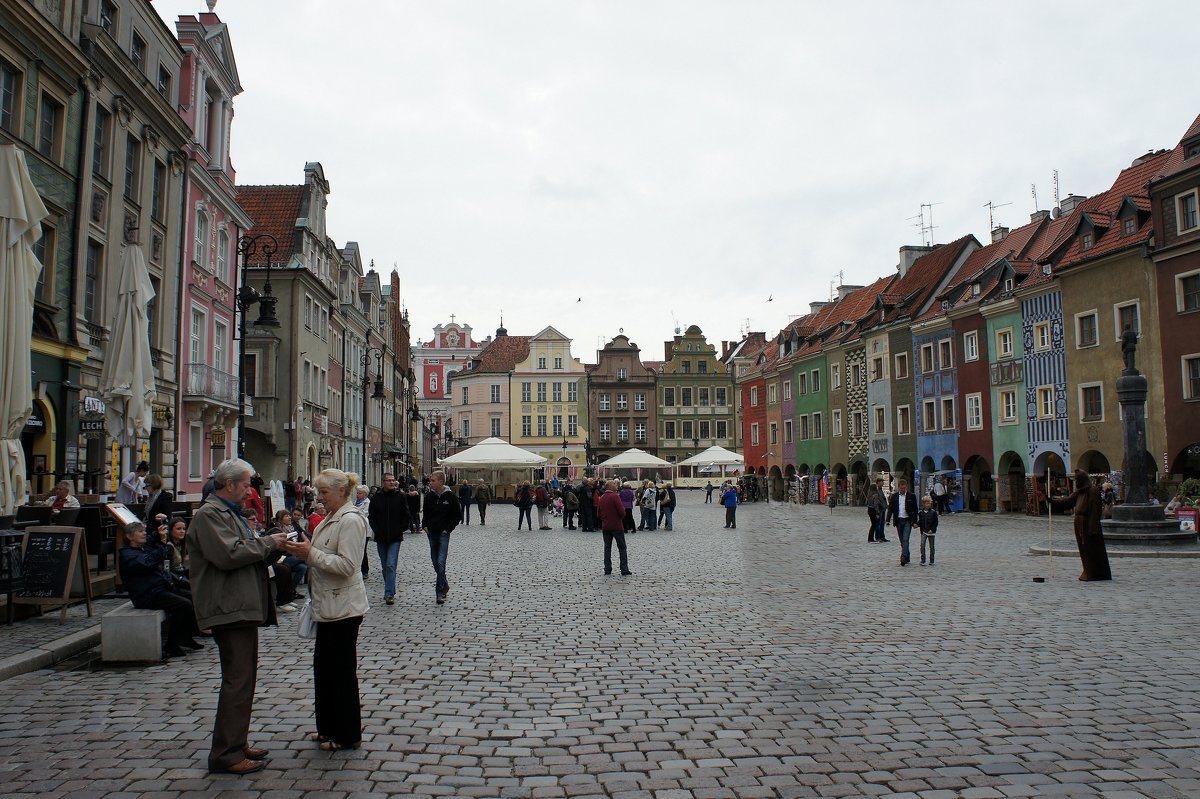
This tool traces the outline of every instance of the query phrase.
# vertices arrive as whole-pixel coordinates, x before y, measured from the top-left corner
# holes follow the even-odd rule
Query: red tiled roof
[[[973,235],[969,234],[948,244],[939,246],[931,252],[918,258],[896,282],[888,293],[896,298],[896,306],[886,314],[885,321],[893,321],[905,318],[910,318],[920,312],[949,270],[962,254],[963,250],[973,241],[978,246],[978,242]]]
[[[469,373],[507,373],[512,371],[518,363],[529,357],[531,336],[512,336],[498,336],[480,352],[473,360],[479,364]]]
[[[643,366],[652,371],[656,373],[660,371],[665,362],[663,361],[642,361]]]
[[[251,236],[266,233],[274,237],[278,245],[278,250],[272,257],[272,262],[286,262],[290,260],[294,250],[296,221],[302,214],[301,208],[305,190],[304,185],[279,185],[275,186],[237,186],[237,203],[253,221],[253,226],[248,232]],[[252,255],[249,260],[250,264],[264,263],[261,257]]]
[[[1048,259],[1053,261],[1057,255],[1056,269],[1061,269],[1118,251],[1138,246],[1149,239],[1153,229],[1150,213],[1145,214],[1135,234],[1124,235],[1122,225],[1114,222],[1114,216],[1124,203],[1126,197],[1149,200],[1147,186],[1151,179],[1160,174],[1171,153],[1163,151],[1123,170],[1110,189],[1086,200],[1069,215],[1070,221],[1064,228],[1055,246],[1046,253]],[[1107,227],[1096,227],[1094,244],[1084,251],[1079,233],[1080,222],[1086,216],[1097,226],[1107,223]]]

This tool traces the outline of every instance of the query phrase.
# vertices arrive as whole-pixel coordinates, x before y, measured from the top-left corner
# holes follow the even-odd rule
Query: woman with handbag
[[[335,469],[326,469],[316,478],[317,493],[328,514],[310,533],[310,540],[285,541],[284,551],[307,563],[312,620],[317,624],[313,663],[315,696],[316,733],[313,737],[324,751],[359,748],[362,735],[361,708],[357,672],[357,637],[368,603],[360,566],[365,550],[368,533],[368,520],[353,502],[358,476]]]

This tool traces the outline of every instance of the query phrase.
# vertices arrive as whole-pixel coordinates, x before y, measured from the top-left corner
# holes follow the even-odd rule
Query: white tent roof
[[[631,448],[599,464],[600,468],[650,468],[671,467],[673,464],[637,448]]]
[[[440,460],[439,465],[450,467],[524,468],[543,466],[546,462],[546,458],[542,456],[493,437],[486,439],[478,444]]]
[[[744,464],[744,459],[742,455],[728,450],[719,446],[713,446],[679,463],[679,465],[692,466],[740,466]]]

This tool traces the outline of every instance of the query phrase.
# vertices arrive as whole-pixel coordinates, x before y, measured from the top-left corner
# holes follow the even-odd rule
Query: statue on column
[[[1138,338],[1138,334],[1127,324],[1124,328],[1121,339],[1122,343],[1122,349],[1125,365],[1125,371],[1132,374],[1136,372],[1136,354]]]

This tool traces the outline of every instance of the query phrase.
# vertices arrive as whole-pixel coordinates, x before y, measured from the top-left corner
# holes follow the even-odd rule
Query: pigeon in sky
[[[767,302],[769,302],[773,301],[773,295],[769,295]]]

